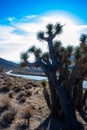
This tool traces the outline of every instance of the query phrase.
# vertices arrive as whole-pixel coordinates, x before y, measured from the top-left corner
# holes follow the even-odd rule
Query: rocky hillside
[[[12,69],[17,69],[18,68],[18,64],[15,63],[11,61],[5,60],[7,59],[0,58],[0,70],[2,68],[7,70]]]

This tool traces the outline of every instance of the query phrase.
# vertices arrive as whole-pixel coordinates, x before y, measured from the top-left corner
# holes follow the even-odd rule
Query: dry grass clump
[[[33,87],[37,87],[39,86],[35,83],[34,82]]]
[[[39,94],[37,93],[41,92],[41,88],[37,87],[36,89],[35,87],[34,94]]]
[[[7,98],[1,98],[0,103],[0,113],[1,113],[6,110],[9,109],[9,108],[11,105],[9,101],[9,98],[5,97]]]
[[[7,75],[4,75],[2,80],[0,76],[0,78],[2,82],[1,83],[0,88],[0,92],[4,93],[8,92],[11,88],[12,87],[12,83],[10,79]]]
[[[26,84],[28,84],[31,85],[32,87],[35,82],[33,81],[30,81]]]
[[[27,91],[25,91],[26,97],[28,97],[32,96],[32,91],[25,90]]]
[[[13,84],[14,86],[14,78],[13,77],[9,77],[9,80],[8,80],[12,86]]]
[[[26,98],[24,96],[20,98],[19,103],[23,103],[26,102]]]
[[[14,92],[11,90],[8,94],[9,98],[13,98]]]
[[[19,93],[21,91],[21,87],[17,86],[14,88],[14,93]]]
[[[9,85],[7,84],[9,83],[3,83],[1,87],[0,88],[0,92],[5,93],[7,93],[10,89]]]
[[[33,86],[31,84],[23,86],[26,88],[24,89],[31,89]]]
[[[18,122],[16,125],[15,130],[27,130],[28,126],[24,123],[26,122]]]
[[[18,93],[22,90],[23,86],[22,83],[18,83],[20,82],[16,83],[15,83],[12,89],[14,92],[14,93]]]
[[[29,127],[30,118],[32,117],[33,113],[33,109],[30,107],[26,107],[26,108],[22,110],[22,113],[21,118],[22,116],[23,120],[24,118],[27,123],[28,127]]]
[[[4,87],[4,86],[9,88],[9,91],[6,93],[0,93],[1,94],[0,103],[0,130],[28,130],[29,128],[33,130],[38,124],[36,124],[40,121],[39,117],[40,113],[43,119],[42,106],[39,105],[43,104],[44,105],[42,101],[42,96],[39,92],[42,90],[39,90],[43,88],[39,87],[38,82],[33,81],[28,79],[25,79],[21,77],[16,77],[8,76],[4,75],[2,79],[0,77],[0,88]],[[13,111],[12,105],[14,105],[17,110],[17,114],[14,109]],[[33,115],[33,110],[35,113],[34,117]],[[22,113],[20,113],[21,111],[21,109],[23,109]],[[28,105],[30,106],[32,107],[28,107]],[[30,122],[30,126],[29,124]],[[35,94],[36,93],[38,94]],[[5,98],[2,98],[3,97]],[[45,107],[44,108],[45,110]]]
[[[32,107],[28,106],[27,106],[23,109],[22,110],[22,117],[27,118],[28,118],[32,117],[33,113],[33,111]]]
[[[23,97],[26,96],[26,93],[24,92],[20,92],[17,97],[16,99],[19,100],[21,100],[19,99]]]
[[[6,128],[10,126],[12,122],[15,118],[16,113],[15,109],[11,109],[13,108],[9,109],[9,110],[4,112],[2,115],[2,117],[0,123],[0,127],[2,128]]]
[[[8,86],[12,86],[13,84],[13,82],[10,78],[9,76],[8,78],[4,79],[4,82],[7,83]]]
[[[16,100],[19,100],[19,103],[22,103],[26,102],[26,96],[28,96],[28,92],[27,94],[24,92],[20,92],[16,98]],[[29,94],[30,94],[30,93],[29,92]]]

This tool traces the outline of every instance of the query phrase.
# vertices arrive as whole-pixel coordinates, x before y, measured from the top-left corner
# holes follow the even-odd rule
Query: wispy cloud
[[[7,20],[11,22],[15,20],[15,17],[8,17]]]
[[[63,45],[65,45],[65,46],[70,44],[75,45],[75,46],[79,44],[79,40],[81,33],[87,33],[87,25],[79,24],[78,24],[77,20],[71,17],[63,16],[65,15],[61,16],[60,14],[54,14],[54,15],[49,14],[45,15],[47,14],[38,16],[34,15],[26,16],[23,18],[19,19],[19,20],[14,17],[9,17],[8,20],[10,22],[9,25],[4,24],[0,24],[0,56],[7,59],[14,61],[20,61],[20,54],[21,52],[26,50],[30,47],[35,44],[37,46],[41,47],[43,51],[47,50],[47,44],[44,42],[42,43],[38,41],[36,36],[37,32],[41,30],[45,30],[45,27],[47,23],[52,23],[54,24],[58,22],[66,25],[63,28],[63,33],[55,38],[62,41]]]

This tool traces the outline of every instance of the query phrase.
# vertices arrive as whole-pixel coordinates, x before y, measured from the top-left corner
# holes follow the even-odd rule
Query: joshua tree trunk
[[[87,90],[85,90],[85,92],[83,96],[82,103],[82,108],[83,106],[86,112],[87,109],[87,102],[86,104],[87,96]]]
[[[82,111],[82,104],[83,94],[82,81],[79,85],[78,90],[78,96],[77,105],[77,109],[78,111]]]
[[[51,78],[50,76],[51,81],[50,84],[52,84],[55,90],[55,93],[57,94],[55,94],[57,98],[57,101],[59,99],[62,110],[64,114],[66,120],[69,125],[70,130],[77,130],[77,124],[75,116],[75,113],[73,113],[70,105],[64,90],[62,86],[61,85],[61,84],[57,78],[55,73],[54,75],[53,71],[51,76],[50,74]],[[53,103],[54,107],[53,105],[55,111],[56,110],[54,113],[56,113],[57,112],[58,114],[58,110],[57,109],[56,111],[57,107],[59,106],[56,106],[57,103],[55,101],[55,105]],[[55,99],[54,93],[51,93],[54,99]]]
[[[49,83],[49,85],[51,96],[51,113],[52,115],[57,117],[58,115],[58,110],[59,112],[61,108],[60,105],[59,98],[56,92],[55,88],[55,84],[53,84],[54,80],[53,82],[49,77],[49,81],[48,79]]]

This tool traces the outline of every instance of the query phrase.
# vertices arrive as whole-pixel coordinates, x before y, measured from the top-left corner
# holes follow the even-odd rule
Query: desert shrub
[[[33,84],[33,87],[38,87],[37,84]]]
[[[40,83],[42,87],[46,87],[47,83],[48,82],[44,79],[39,81],[41,82]]]
[[[33,86],[34,82],[35,81],[30,81],[28,84],[32,86]]]
[[[29,121],[33,114],[33,111],[31,107],[26,107],[26,108],[22,110],[22,114],[21,117],[26,120],[27,120],[27,124],[29,127]]]
[[[0,88],[0,92],[7,93],[10,89],[10,87],[6,84],[5,84]]]
[[[25,119],[31,118],[33,114],[33,111],[31,107],[27,107],[22,110],[22,114],[21,117]]]
[[[21,89],[23,92],[25,89],[24,85]]]
[[[27,130],[28,126],[23,122],[20,122],[16,124],[15,130]]]
[[[31,85],[25,85],[25,89],[30,89],[34,86]]]
[[[30,97],[32,95],[32,91],[25,91],[26,95],[26,97]]]
[[[14,95],[13,91],[10,91],[8,95],[10,98],[13,98],[13,93]]]
[[[5,110],[7,110],[10,106],[9,98],[2,98],[0,102],[0,113],[1,113]]]
[[[20,87],[16,87],[14,90],[15,94],[16,93],[20,92],[21,88]]]
[[[34,86],[31,85],[29,85],[28,88],[30,89]]]
[[[26,95],[25,92],[20,92],[17,97],[16,99],[19,100],[21,100],[19,99]]]
[[[24,96],[20,98],[19,103],[23,103],[27,100],[26,99]]]
[[[41,90],[41,88],[37,87],[36,89],[35,87],[34,94],[38,94]]]
[[[15,117],[16,112],[11,110],[12,111],[9,110],[7,111],[6,111],[3,113],[0,125],[1,128],[5,128],[9,127],[10,123],[11,124]]]

